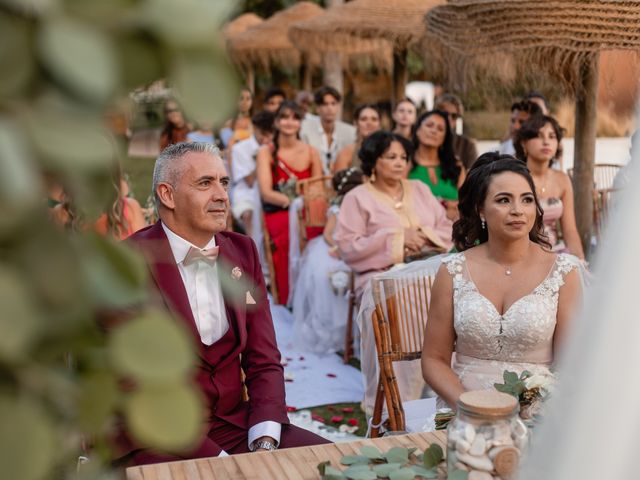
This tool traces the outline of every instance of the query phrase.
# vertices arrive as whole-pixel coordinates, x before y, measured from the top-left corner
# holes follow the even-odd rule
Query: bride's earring
[[[482,230],[486,230],[486,223],[485,219],[481,218],[481,226]]]

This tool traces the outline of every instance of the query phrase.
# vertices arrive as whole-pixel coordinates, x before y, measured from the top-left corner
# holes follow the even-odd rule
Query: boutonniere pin
[[[233,268],[231,272],[231,275],[234,280],[238,280],[241,278],[242,274],[242,273],[241,269],[237,266]]]

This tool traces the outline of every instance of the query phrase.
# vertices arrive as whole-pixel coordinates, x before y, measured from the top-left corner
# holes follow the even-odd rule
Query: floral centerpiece
[[[543,402],[550,396],[556,381],[555,375],[551,374],[534,374],[525,370],[519,375],[515,372],[507,371],[503,373],[504,384],[495,383],[494,386],[498,391],[512,395],[518,399],[520,404],[520,417],[530,425],[541,417],[542,413]]]

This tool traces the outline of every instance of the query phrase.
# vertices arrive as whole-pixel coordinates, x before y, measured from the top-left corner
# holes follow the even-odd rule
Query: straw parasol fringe
[[[223,28],[223,35],[227,41],[230,39],[252,27],[261,23],[265,20],[253,13],[246,13],[241,15],[233,20],[227,23]]]
[[[322,14],[324,10],[315,3],[304,1],[296,3],[290,7],[275,14],[270,18],[229,40],[228,45],[229,54],[236,63],[242,66],[258,65],[267,70],[274,64],[291,67],[296,67],[301,64],[302,56],[299,50],[291,43],[286,33],[290,24]],[[305,59],[305,63],[315,65],[320,63],[320,56],[310,52]]]

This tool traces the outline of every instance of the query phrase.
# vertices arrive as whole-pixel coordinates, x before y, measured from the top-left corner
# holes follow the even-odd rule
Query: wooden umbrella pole
[[[250,89],[250,90],[255,96],[255,74],[254,67],[252,66],[248,66],[246,70],[245,81],[246,83],[246,87]]]
[[[393,82],[392,103],[395,104],[404,97],[405,87],[408,79],[407,60],[407,48],[398,51],[394,50],[393,59]]]
[[[580,80],[581,84],[576,97],[575,128],[574,171],[573,177],[576,219],[577,226],[584,249],[587,254],[590,250],[591,237],[593,232],[593,214],[594,172],[597,120],[597,100],[599,52],[585,57],[580,68]]]

